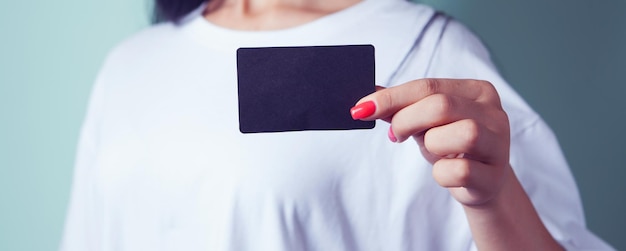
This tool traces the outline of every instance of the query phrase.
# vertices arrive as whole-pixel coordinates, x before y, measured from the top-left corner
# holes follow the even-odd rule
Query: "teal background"
[[[0,250],[56,250],[61,235],[70,188],[75,147],[91,85],[106,53],[122,39],[148,25],[150,5],[147,0],[131,0],[87,1],[69,0],[0,1]],[[626,140],[626,82],[623,77],[626,70],[626,2],[622,0],[540,0],[518,1],[484,0],[423,0],[428,3],[454,16],[466,24],[485,41],[502,73],[555,130],[578,183],[583,200],[589,227],[619,250],[626,250],[626,215],[626,155],[624,144]]]

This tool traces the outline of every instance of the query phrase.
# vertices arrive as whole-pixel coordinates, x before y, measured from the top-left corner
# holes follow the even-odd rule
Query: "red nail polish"
[[[398,141],[398,140],[393,132],[392,128],[390,125],[388,133],[388,137],[390,140],[391,141],[395,143]]]
[[[366,101],[354,107],[350,110],[352,118],[356,120],[366,118],[370,116],[375,112],[376,108],[375,103],[372,101]]]

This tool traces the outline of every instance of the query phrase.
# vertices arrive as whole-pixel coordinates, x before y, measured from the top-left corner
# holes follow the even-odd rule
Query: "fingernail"
[[[373,101],[366,101],[354,107],[350,110],[352,118],[355,120],[360,119],[366,118],[375,113],[376,107]]]
[[[392,128],[390,125],[388,132],[388,137],[392,143],[393,141],[395,144],[398,140],[393,132]]]

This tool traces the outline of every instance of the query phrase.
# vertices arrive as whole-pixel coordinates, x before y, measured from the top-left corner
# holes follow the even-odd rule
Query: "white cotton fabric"
[[[243,134],[238,131],[236,48],[243,47],[371,44],[376,48],[376,80],[379,85],[390,86],[423,77],[470,78],[490,80],[497,88],[512,125],[511,163],[548,229],[559,242],[570,250],[611,250],[608,246],[586,229],[580,200],[575,183],[551,131],[498,74],[481,42],[462,25],[443,16],[431,19],[435,13],[432,9],[400,0],[370,0],[306,24],[285,30],[256,32],[228,30],[214,25],[194,13],[182,25],[162,24],[149,28],[124,42],[111,52],[96,81],[80,140],[71,197],[61,251],[101,250],[321,250],[476,250],[462,207],[431,177],[431,165],[424,160],[415,142],[391,143],[387,138],[388,123],[379,121],[373,130],[325,131]]]

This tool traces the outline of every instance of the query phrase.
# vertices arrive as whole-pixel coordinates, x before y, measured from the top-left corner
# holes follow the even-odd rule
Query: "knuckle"
[[[453,113],[454,105],[454,101],[452,97],[442,94],[435,94],[430,97],[430,105],[429,110],[435,114],[439,119],[437,120],[441,120],[449,116],[449,115]]]
[[[407,134],[410,134],[411,128],[411,123],[407,121],[410,119],[401,112],[400,112],[393,116],[391,123],[391,126],[396,137],[400,139],[400,138],[404,138]]]
[[[508,136],[510,129],[510,123],[508,114],[503,109],[497,108],[484,114],[489,118],[484,127],[490,131],[502,136]]]
[[[471,180],[471,169],[468,161],[467,161],[463,159],[456,159],[452,161],[454,161],[455,165],[453,169],[454,174],[453,174],[458,183],[462,186],[466,186],[470,184]]]
[[[495,87],[494,86],[491,82],[484,80],[474,80],[474,83],[480,87],[482,89],[486,91],[495,91]]]
[[[428,151],[433,153],[436,154],[440,154],[440,149],[437,148],[439,142],[441,142],[440,138],[438,137],[439,135],[433,130],[428,130],[424,133],[423,138],[423,142],[424,146]]]
[[[498,106],[500,102],[499,97],[497,90],[493,84],[491,82],[483,80],[477,80],[477,83],[481,91],[482,96],[487,100],[491,101],[498,104]]]
[[[447,187],[466,187],[471,185],[471,167],[468,160],[463,159],[442,159],[434,163],[432,171],[432,175],[440,185]]]
[[[480,127],[477,121],[470,119],[465,120],[461,121],[460,128],[461,134],[466,145],[468,149],[474,148],[477,145],[481,135],[480,130],[481,132]]]
[[[510,123],[508,115],[503,109],[500,114],[501,114],[501,116],[499,120],[500,122],[499,127],[500,125],[501,130],[507,134],[507,136],[508,136],[510,129]]]
[[[421,83],[422,83],[423,86],[422,89],[424,91],[425,95],[429,95],[433,94],[438,93],[439,89],[439,85],[436,79],[422,79]]]
[[[394,107],[394,103],[392,93],[388,88],[387,90],[381,91],[377,101],[378,101],[380,107],[383,107],[390,108]]]

